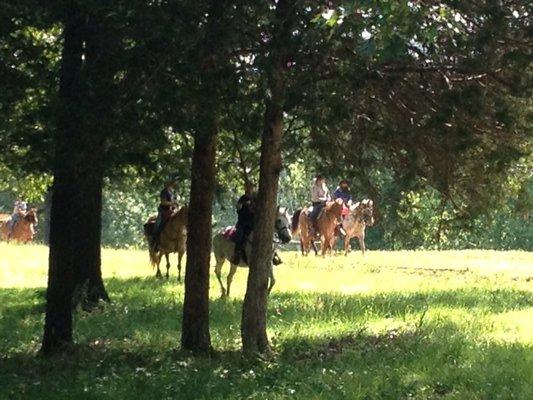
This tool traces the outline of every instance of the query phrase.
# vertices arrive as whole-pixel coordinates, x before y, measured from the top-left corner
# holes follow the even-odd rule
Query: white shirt
[[[314,183],[311,189],[311,198],[312,202],[322,202],[329,201],[330,199],[330,194],[328,189],[325,183],[318,185]]]

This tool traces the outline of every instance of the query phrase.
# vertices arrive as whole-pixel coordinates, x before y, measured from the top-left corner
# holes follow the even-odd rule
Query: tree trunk
[[[272,43],[271,68],[267,73],[270,96],[266,98],[266,105],[261,150],[259,188],[256,204],[256,214],[254,226],[253,248],[242,315],[241,332],[244,353],[250,355],[269,352],[269,344],[266,330],[267,324],[267,304],[269,272],[272,261],[272,246],[274,227],[277,209],[277,196],[279,176],[282,169],[281,144],[283,129],[283,109],[285,94],[285,73],[287,58],[287,48],[290,42],[290,29],[295,6],[286,0],[280,0],[276,7],[276,29]]]
[[[75,283],[79,278],[79,265],[76,261],[76,248],[73,233],[75,225],[75,208],[71,202],[76,190],[76,172],[69,153],[69,147],[81,133],[80,130],[82,115],[79,105],[81,100],[80,72],[82,67],[83,27],[82,19],[77,15],[70,15],[65,25],[59,95],[60,106],[55,141],[56,147],[51,211],[49,267],[46,312],[42,351],[46,354],[58,351],[67,344],[72,343],[72,299]]]
[[[104,28],[103,20],[89,16],[72,7],[65,23],[64,42],[60,80],[58,120],[56,133],[54,138],[55,150],[54,181],[52,196],[50,231],[49,271],[45,323],[42,350],[45,354],[56,352],[67,344],[72,343],[72,318],[73,298],[76,288],[87,285],[87,300],[94,302],[100,299],[109,300],[101,276],[100,246],[104,148],[105,138],[110,135],[113,98],[112,91],[113,73],[109,30]]]
[[[185,282],[185,293],[183,311],[181,344],[183,349],[201,353],[210,352],[211,346],[209,327],[209,279],[212,236],[212,209],[215,187],[216,138],[217,139],[221,97],[220,70],[228,65],[228,56],[224,53],[223,32],[226,27],[223,20],[226,9],[226,2],[221,0],[212,0],[209,5],[205,36],[199,47],[198,56],[199,84],[197,88],[195,138],[191,171],[191,189],[188,220],[187,247]]]
[[[215,179],[215,153],[217,126],[216,121],[212,119],[209,131],[202,135],[197,135],[194,146],[191,175],[191,191],[189,207],[187,242],[187,252],[185,282],[185,294],[183,310],[182,331],[181,343],[183,349],[199,352],[208,352],[211,347],[209,328],[209,281],[211,246],[212,208]]]

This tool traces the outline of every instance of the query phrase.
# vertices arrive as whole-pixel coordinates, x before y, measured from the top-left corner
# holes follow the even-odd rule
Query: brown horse
[[[188,222],[188,207],[184,206],[178,211],[173,213],[167,222],[160,235],[158,251],[156,251],[149,245],[149,252],[151,265],[157,267],[156,277],[161,278],[160,264],[163,254],[166,259],[166,277],[168,280],[170,266],[169,253],[178,253],[178,281],[181,281],[182,258],[186,250],[187,224]],[[146,239],[148,240],[148,233],[150,225],[155,224],[156,217],[150,217],[144,226]]]
[[[6,220],[4,216],[0,222],[0,234],[3,240],[13,240],[25,243],[32,241],[35,235],[35,228],[38,224],[37,210],[33,208],[25,213],[20,213],[20,217],[13,227],[10,238],[9,233],[10,230],[8,225],[10,218]]]
[[[334,244],[336,227],[340,221],[342,210],[342,199],[337,199],[336,201],[328,202],[318,217],[316,223],[322,244],[322,255],[324,256],[327,252],[331,253]],[[292,228],[293,234],[299,233],[300,237],[301,250],[303,255],[308,255],[312,244],[317,255],[317,251],[314,242],[315,238],[311,233],[311,221],[309,215],[310,208],[304,208],[295,212],[292,222]]]
[[[346,234],[344,241],[344,245],[345,255],[347,255],[351,249],[350,244],[350,239],[353,237],[358,237],[361,250],[364,256],[365,248],[364,240],[365,236],[365,230],[366,226],[371,226],[374,224],[373,211],[373,201],[369,199],[365,199],[360,202],[358,202],[350,207],[350,212],[342,222],[342,226]]]

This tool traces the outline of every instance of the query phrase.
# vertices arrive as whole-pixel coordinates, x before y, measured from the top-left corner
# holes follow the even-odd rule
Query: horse
[[[232,227],[221,230],[213,236],[213,250],[216,262],[215,269],[215,273],[221,288],[221,297],[229,297],[231,284],[234,276],[238,267],[249,267],[242,259],[238,266],[234,264],[229,260],[232,260],[234,254],[235,244],[227,233]],[[275,223],[275,232],[279,239],[283,243],[289,243],[292,237],[290,230],[290,217],[285,208],[278,207]],[[227,277],[227,288],[224,288],[221,277],[222,266],[227,259],[230,263],[230,270]],[[249,260],[252,248],[253,231],[249,236],[244,246],[248,261]],[[269,294],[275,283],[273,271],[273,266],[271,261],[269,273],[269,283],[268,292]],[[275,246],[272,247],[272,254],[274,257]]]
[[[11,231],[11,235],[9,235],[10,230],[9,227],[10,218],[6,220],[3,217],[0,223],[0,233],[2,238],[7,241],[12,239],[19,242],[27,243],[33,240],[35,233],[35,227],[38,225],[37,208],[32,208],[25,213],[19,213],[20,217],[14,225]]]
[[[340,221],[343,205],[342,200],[338,199],[334,201],[328,202],[318,217],[316,222],[318,233],[320,236],[322,244],[322,255],[325,256],[326,252],[331,253],[334,244],[336,227]],[[318,253],[314,243],[315,236],[311,234],[311,221],[309,217],[310,208],[304,208],[295,212],[292,222],[292,233],[300,232],[300,237],[301,251],[304,256],[310,252],[311,245],[313,246],[316,254]]]
[[[188,207],[184,206],[172,214],[161,232],[159,240],[159,246],[156,252],[152,246],[149,246],[149,255],[151,265],[157,267],[156,277],[161,278],[160,264],[163,254],[166,259],[166,277],[168,280],[170,266],[169,253],[178,253],[178,282],[181,282],[182,259],[186,249],[187,226],[188,220]],[[157,217],[152,215],[144,225],[144,229],[146,240],[150,243],[149,239],[150,231],[154,224]]]
[[[360,202],[358,202],[351,206],[348,214],[342,223],[342,227],[346,234],[344,240],[344,247],[345,255],[347,255],[351,249],[350,244],[350,239],[357,236],[363,256],[365,252],[365,246],[364,242],[366,226],[371,226],[374,224],[373,209],[373,201],[369,199],[365,199]]]

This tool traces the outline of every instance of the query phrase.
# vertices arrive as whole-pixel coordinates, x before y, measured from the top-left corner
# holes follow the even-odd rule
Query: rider
[[[321,174],[317,174],[314,181],[313,185],[311,188],[311,197],[313,209],[309,216],[311,220],[314,232],[317,232],[316,225],[316,221],[321,211],[330,199],[330,194],[326,184],[326,180]]]
[[[8,228],[9,230],[8,235],[8,239],[10,239],[14,229],[18,221],[26,214],[27,210],[27,203],[18,197],[17,199],[14,203],[14,206],[12,215],[10,220],[8,223]]]
[[[236,206],[238,217],[237,223],[235,227],[236,231],[234,240],[235,242],[235,246],[233,262],[236,265],[240,263],[241,256],[246,263],[245,244],[249,234],[253,231],[255,201],[254,186],[250,181],[245,184],[245,193],[239,199]]]
[[[333,193],[333,199],[335,200],[339,198],[341,198],[346,206],[350,205],[352,201],[352,197],[350,193],[350,191],[349,184],[347,180],[344,179],[340,181],[339,185]]]
[[[164,228],[174,209],[178,207],[177,198],[175,191],[178,179],[176,175],[172,175],[166,180],[164,187],[160,193],[160,203],[158,207],[158,213],[153,232],[151,245],[156,251],[159,244],[160,235]]]
[[[341,198],[345,206],[348,207],[352,204],[352,197],[350,193],[349,183],[345,178],[339,182],[339,185],[332,195],[334,200]],[[340,223],[338,227],[339,232],[344,236],[346,234]],[[343,221],[345,217],[343,213]]]

